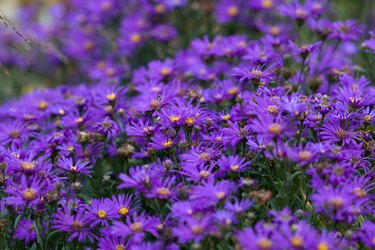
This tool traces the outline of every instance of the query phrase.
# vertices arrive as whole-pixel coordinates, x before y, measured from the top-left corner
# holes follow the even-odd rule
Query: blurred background
[[[85,82],[99,82],[108,78],[115,82],[125,82],[129,80],[131,70],[146,64],[151,60],[156,58],[162,60],[174,55],[178,49],[186,47],[194,38],[209,37],[219,34],[247,34],[252,38],[257,37],[257,20],[264,20],[269,14],[258,13],[259,9],[246,10],[243,14],[241,8],[232,8],[240,5],[242,0],[225,1],[203,0],[94,0],[0,0],[0,30],[1,34],[0,47],[0,103],[29,91],[37,87],[51,87],[63,84],[75,84]],[[375,27],[375,0],[333,0],[325,2],[333,6],[334,12],[329,15],[341,20],[354,19],[368,28]],[[225,6],[229,11],[229,17],[223,17],[222,10]],[[285,0],[273,0],[269,1],[259,0],[263,3],[279,3]],[[272,25],[278,25],[275,18]],[[364,40],[369,35],[363,34]]]

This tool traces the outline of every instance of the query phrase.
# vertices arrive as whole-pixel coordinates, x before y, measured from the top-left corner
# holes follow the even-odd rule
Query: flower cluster
[[[15,249],[21,246],[44,249],[56,248],[141,249],[241,249],[248,250],[295,249],[373,249],[375,244],[374,200],[375,110],[375,88],[371,84],[371,76],[365,76],[353,59],[353,52],[359,51],[355,44],[365,29],[353,21],[329,21],[325,14],[329,9],[324,1],[315,0],[286,2],[273,0],[253,1],[217,1],[214,13],[221,24],[239,19],[242,23],[251,18],[245,9],[258,13],[257,28],[262,35],[252,41],[244,34],[194,39],[188,48],[179,50],[169,59],[156,59],[130,72],[129,82],[123,79],[124,72],[116,70],[117,66],[100,61],[91,74],[100,83],[58,87],[54,89],[36,90],[0,107],[0,245]],[[161,40],[168,40],[160,26],[150,31],[149,19],[184,5],[186,1],[156,1],[151,7],[147,1],[129,1],[101,0],[91,4],[74,6],[82,12],[78,22],[90,25],[109,25],[121,13],[140,5],[144,14],[128,15],[122,21],[123,35],[117,44],[125,57],[140,42],[145,34],[163,34]],[[82,57],[104,58],[107,51],[93,45],[87,54],[71,44],[66,45],[81,62]],[[89,32],[67,30],[75,36],[95,36]],[[363,43],[371,49],[371,39]],[[145,26],[130,24],[139,20]],[[82,37],[78,46],[86,46]],[[278,24],[268,26],[267,20]],[[89,68],[91,63],[79,65]]]

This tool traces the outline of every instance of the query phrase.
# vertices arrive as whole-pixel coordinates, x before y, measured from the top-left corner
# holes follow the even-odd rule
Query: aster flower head
[[[234,68],[233,71],[233,76],[239,78],[240,82],[249,81],[258,85],[262,86],[269,83],[271,81],[272,81],[275,75],[271,70],[272,69],[266,69],[262,66],[257,66],[250,69]]]
[[[91,203],[90,205],[86,207],[87,211],[92,214],[92,221],[93,221],[91,226],[95,226],[100,223],[103,226],[108,226],[108,221],[114,218],[115,218],[115,212],[113,204],[111,200],[109,199],[93,199],[89,202]]]
[[[34,221],[30,219],[22,218],[19,222],[17,227],[15,231],[14,237],[17,239],[22,240],[27,244],[34,242],[36,242],[37,238],[37,234],[36,229],[34,223]]]
[[[46,183],[42,182],[39,178],[35,177],[29,182],[24,174],[21,177],[20,183],[14,182],[10,182],[7,186],[6,191],[10,196],[5,199],[9,205],[25,207],[28,206],[34,206],[38,204],[41,197],[48,189],[45,188]]]
[[[229,156],[222,156],[222,158],[217,161],[217,165],[219,166],[221,171],[228,172],[241,172],[246,171],[247,166],[251,163],[245,160],[247,159],[242,158],[237,155],[234,156],[232,155]]]
[[[110,139],[117,136],[119,132],[118,124],[108,117],[106,117],[102,122],[98,122],[94,127],[100,133],[104,135],[109,139]]]
[[[333,23],[332,25],[333,29],[331,35],[328,37],[344,41],[354,41],[358,39],[362,33],[362,28],[358,26],[356,21],[352,20],[347,20],[345,21],[338,21]]]
[[[90,213],[86,213],[86,209],[83,207],[79,207],[76,212],[77,213],[72,213],[68,207],[64,206],[58,210],[53,221],[53,228],[61,231],[70,233],[68,240],[69,241],[76,239],[80,242],[85,242],[88,238],[92,243],[96,237],[95,234],[91,231],[90,226],[92,222],[92,216]]]
[[[73,174],[81,174],[90,176],[92,167],[90,163],[91,162],[79,160],[75,161],[73,158],[69,157],[62,156],[57,162],[57,164],[61,169],[69,172]]]

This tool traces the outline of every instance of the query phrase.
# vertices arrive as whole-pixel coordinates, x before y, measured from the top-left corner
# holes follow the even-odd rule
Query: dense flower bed
[[[343,249],[373,249],[375,244],[374,201],[374,156],[375,88],[371,84],[371,61],[375,48],[373,33],[363,42],[359,41],[367,32],[353,20],[331,22],[323,17],[329,9],[322,0],[286,3],[277,0],[239,1],[218,1],[215,11],[218,23],[226,23],[238,18],[243,24],[253,17],[241,13],[242,8],[249,8],[260,17],[271,16],[284,22],[267,26],[265,19],[255,22],[263,35],[253,40],[242,34],[194,39],[189,46],[165,60],[156,59],[134,70],[116,71],[96,58],[104,56],[102,50],[85,54],[98,68],[86,69],[91,63],[79,65],[96,83],[64,86],[46,90],[36,90],[0,107],[0,249],[19,249],[137,249],[315,249],[320,250]],[[107,15],[116,19],[121,1],[104,1],[90,6],[91,22],[105,23]],[[184,1],[160,1],[160,6],[152,9],[157,12],[185,6]],[[369,60],[369,64],[359,66],[353,57],[362,52]],[[170,40],[161,30],[167,27],[155,26],[148,34],[164,34],[158,40]],[[124,55],[114,54],[112,59],[123,56],[131,60],[133,49],[123,49]],[[69,44],[64,49],[71,49],[77,61],[83,63],[81,55]],[[124,36],[130,36],[134,46],[139,39],[131,35],[130,29],[124,28]],[[99,7],[106,10],[112,6],[103,18],[94,11]],[[149,1],[130,1],[135,4],[145,4]]]

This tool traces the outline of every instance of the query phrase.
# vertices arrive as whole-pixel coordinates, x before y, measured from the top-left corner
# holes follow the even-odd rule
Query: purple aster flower
[[[150,233],[155,236],[157,236],[157,226],[160,223],[158,219],[154,217],[148,216],[144,213],[139,214],[134,214],[126,218],[126,222],[125,223],[117,221],[114,222],[112,228],[112,233],[117,236],[131,236],[134,242],[141,242],[146,232]]]
[[[139,201],[130,194],[125,195],[121,194],[117,196],[113,195],[112,197],[112,201],[114,209],[117,213],[116,217],[118,218],[127,216],[130,214],[132,214],[138,210],[140,205],[139,206]]]
[[[73,158],[69,157],[62,156],[57,162],[57,165],[62,169],[71,173],[76,174],[82,174],[90,176],[91,171],[92,167],[90,164],[90,162],[84,162],[80,160],[76,161],[73,160]]]
[[[10,182],[7,186],[6,191],[10,196],[5,199],[9,205],[25,207],[26,206],[33,206],[38,204],[42,195],[48,190],[45,186],[46,184],[36,177],[31,180],[31,182],[28,182],[25,175],[22,175],[21,178],[20,183]]]
[[[263,86],[263,85],[267,84],[271,81],[272,81],[275,75],[270,69],[266,69],[265,70],[263,66],[257,66],[250,69],[233,68],[233,76],[239,78],[240,82],[249,81],[257,85]]]
[[[173,39],[177,36],[177,32],[176,28],[172,25],[168,24],[160,24],[153,28],[150,32],[151,37],[152,37],[159,41],[164,42],[169,41]]]
[[[109,139],[117,136],[119,132],[118,124],[108,117],[106,117],[102,122],[98,122],[94,127],[98,132],[104,135]]]
[[[215,8],[216,19],[217,19],[219,23],[225,23],[230,22],[236,20],[240,16],[240,12],[243,6],[241,6],[241,1],[237,0],[233,1],[234,0],[221,0],[216,3]]]
[[[108,221],[109,221],[116,217],[116,211],[114,210],[114,206],[111,200],[109,199],[92,199],[89,206],[86,206],[87,212],[91,213],[92,215],[92,221],[93,221],[91,225],[93,227],[100,223],[103,226],[108,226]]]
[[[129,249],[130,246],[129,241],[126,241],[126,237],[124,236],[104,235],[104,236],[99,238],[98,247],[99,250],[122,250]]]
[[[302,25],[308,18],[312,17],[312,13],[311,6],[308,4],[300,4],[299,1],[294,0],[287,4],[282,5],[278,8],[283,15],[288,17],[296,21],[298,25]]]
[[[222,131],[224,136],[223,137],[223,142],[228,143],[230,142],[232,146],[234,146],[243,139],[250,135],[250,129],[251,129],[250,125],[245,125],[244,127],[240,127],[237,122],[235,123],[230,122],[232,121],[228,121],[229,128],[223,128]]]
[[[202,201],[202,207],[209,207],[216,204],[225,199],[229,197],[235,188],[235,184],[230,181],[225,180],[215,183],[213,178],[209,176],[208,180],[200,185],[192,186],[191,191],[190,198],[193,200]]]
[[[14,234],[14,238],[21,240],[22,240],[27,244],[32,242],[36,242],[37,238],[37,233],[34,225],[34,221],[30,219],[22,218],[19,222]]]
[[[273,240],[272,235],[269,231],[263,224],[259,223],[255,226],[255,229],[251,228],[246,228],[242,231],[240,231],[237,235],[237,239],[242,248],[248,250],[262,250],[266,249],[269,250],[273,249],[277,249],[277,245],[274,243],[277,243]]]
[[[246,171],[247,167],[250,163],[244,158],[242,158],[237,155],[234,156],[232,155],[228,156],[222,156],[222,158],[217,161],[217,165],[218,165],[221,171],[226,172],[237,172],[237,173],[241,172]]]
[[[357,41],[362,33],[362,28],[357,25],[356,21],[351,20],[347,20],[345,21],[338,21],[333,23],[332,26],[333,30],[330,36],[328,37],[344,41]]]
[[[342,142],[345,144],[355,143],[355,139],[357,138],[357,133],[351,128],[350,127],[346,128],[340,126],[339,124],[331,122],[329,122],[324,125],[323,126],[319,135],[325,142]]]
[[[172,229],[173,234],[177,236],[179,242],[184,243],[191,241],[198,242],[202,240],[206,235],[208,235],[213,232],[214,229],[212,225],[212,218],[207,215],[203,217],[199,219],[200,218],[186,218],[185,223],[181,223],[177,226]]]
[[[319,41],[308,45],[297,46],[293,41],[289,40],[289,46],[295,54],[298,54],[303,60],[307,58],[310,54],[318,50],[323,42]]]
[[[27,141],[29,137],[30,137],[34,134],[33,133],[28,131],[28,130],[25,123],[19,122],[14,122],[10,123],[4,123],[1,125],[0,136],[0,141],[1,145],[6,145],[11,144],[9,145],[19,146],[23,143]]]
[[[186,176],[187,180],[197,182],[203,181],[208,179],[211,175],[215,177],[215,174],[213,170],[214,168],[214,164],[207,165],[203,164],[196,164],[191,163],[187,164],[183,164],[182,167],[182,171],[180,171],[180,174]]]
[[[364,221],[366,222],[363,222],[359,231],[357,234],[360,240],[364,245],[370,249],[375,247],[375,223],[368,221]]]

